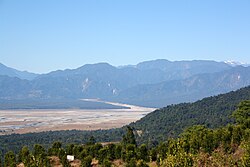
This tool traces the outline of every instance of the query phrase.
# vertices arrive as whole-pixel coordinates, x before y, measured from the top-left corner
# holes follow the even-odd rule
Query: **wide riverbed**
[[[100,101],[102,102],[114,105],[129,107],[129,109],[98,109],[94,110],[76,109],[48,110],[50,109],[42,110],[44,109],[34,110],[0,110],[0,135],[15,133],[23,133],[36,132],[60,130],[70,130],[74,129],[81,130],[88,130],[107,129],[121,127],[130,123],[138,120],[147,114],[153,111],[155,108],[148,108],[125,104],[116,103]],[[99,100],[93,99],[82,99],[88,101],[97,101]]]

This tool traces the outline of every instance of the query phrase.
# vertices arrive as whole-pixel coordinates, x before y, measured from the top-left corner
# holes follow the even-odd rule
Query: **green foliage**
[[[87,145],[88,154],[92,156],[92,157],[96,157],[100,149],[104,148],[103,147],[100,143],[97,143],[93,145],[88,146],[90,145]]]
[[[250,100],[248,100],[240,102],[239,106],[238,104],[238,109],[233,113],[233,117],[235,118],[237,123],[241,125],[245,128],[250,128]]]
[[[109,151],[107,147],[103,147],[105,148],[100,149],[98,153],[98,158],[97,156],[98,161],[102,164],[107,157],[108,155],[108,151]]]
[[[137,167],[149,167],[145,161],[141,160],[139,160],[137,164]]]
[[[157,159],[157,148],[152,148],[150,151],[150,161],[156,161]]]
[[[38,144],[35,144],[33,150],[33,154],[35,158],[35,159],[39,159],[39,158],[42,154],[46,154],[45,151],[45,149],[43,148],[44,147]]]
[[[89,141],[85,144],[90,145],[94,145],[96,142],[95,138],[93,137],[95,136],[91,136],[89,139]]]
[[[122,142],[124,145],[131,144],[136,145],[135,135],[134,134],[133,129],[129,126],[125,127],[127,128],[127,132],[126,135],[123,136],[123,138]]]
[[[91,167],[92,157],[88,155],[89,156],[87,156],[82,160],[81,165],[83,167]]]
[[[48,154],[51,155],[59,156],[62,145],[62,143],[58,141],[56,143],[55,141],[50,149],[49,147]]]
[[[68,144],[66,147],[66,152],[68,155],[72,155],[73,153],[74,144]]]
[[[38,166],[49,167],[50,165],[49,158],[48,160],[47,154],[43,146],[39,144],[35,144],[33,148],[33,153],[34,159],[36,166]]]
[[[126,164],[126,167],[136,167],[136,159],[135,158],[131,158]]]
[[[3,156],[8,150],[12,150],[16,153],[18,153],[24,145],[28,146],[30,149],[34,145],[39,143],[41,145],[46,149],[48,149],[55,141],[59,141],[64,145],[66,145],[70,143],[79,144],[86,144],[89,140],[89,136],[93,136],[96,140],[96,142],[100,142],[121,141],[122,137],[125,133],[125,129],[109,129],[111,130],[107,130],[85,131],[74,130],[58,131],[53,131],[34,133],[22,134],[18,134],[4,135],[0,136],[0,151],[2,151]]]
[[[112,166],[112,162],[111,164],[110,160],[106,159],[103,161],[103,165],[101,166],[106,167],[111,167]]]
[[[205,128],[205,127],[200,125],[196,125],[196,126],[191,127],[184,131],[186,132],[182,133],[181,137],[183,141],[183,146],[186,152],[196,153],[202,150],[206,152],[212,152],[212,151],[216,145],[215,144],[213,131],[210,129]]]
[[[18,162],[21,163],[19,162],[23,162],[25,166],[29,167],[30,166],[34,163],[31,155],[30,154],[29,150],[27,146],[24,146],[20,151],[18,158],[19,158]]]
[[[147,147],[145,144],[142,144],[137,150],[137,158],[144,161],[148,162],[149,160],[149,155]]]
[[[68,160],[67,161],[67,156],[68,155],[64,154],[60,157],[61,162],[63,166],[64,167],[70,167],[71,166]]]
[[[11,151],[10,151],[6,153],[4,159],[4,167],[16,167],[16,158],[15,154]]]
[[[246,167],[250,166],[250,140],[246,142],[244,142],[242,147],[243,147],[245,151],[243,156],[241,160],[242,166]]]
[[[121,159],[122,155],[122,145],[120,144],[116,144],[115,147],[115,159]]]

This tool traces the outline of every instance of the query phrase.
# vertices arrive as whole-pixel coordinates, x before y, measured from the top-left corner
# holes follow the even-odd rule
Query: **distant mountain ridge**
[[[20,71],[6,66],[0,63],[0,75],[4,75],[12,77],[17,77],[21,79],[24,79],[31,80],[38,76],[38,74],[32,73],[25,71]]]
[[[239,66],[233,67],[223,62],[201,60],[187,61],[177,61],[173,62],[166,60],[154,60],[140,63],[134,66],[115,67],[107,63],[87,64],[75,69],[60,70],[40,75],[33,75],[33,79],[27,80],[27,78],[16,75],[10,74],[5,71],[0,69],[0,99],[22,99],[48,99],[52,98],[61,99],[99,98],[105,100],[109,100],[130,103],[144,106],[157,107],[165,106],[169,104],[197,100],[201,98],[226,92],[246,86],[250,84],[250,68]]]
[[[120,93],[118,99],[127,103],[134,103],[142,105],[149,105],[149,106],[153,104],[159,107],[164,106],[171,104],[176,104],[182,102],[190,102],[198,100],[202,98],[219,94],[224,93],[244,87],[250,85],[250,67],[237,66],[228,70],[223,71],[214,73],[206,74],[200,74],[194,75],[188,78],[180,80],[167,81],[155,84],[150,84],[138,85],[134,87],[128,89]]]

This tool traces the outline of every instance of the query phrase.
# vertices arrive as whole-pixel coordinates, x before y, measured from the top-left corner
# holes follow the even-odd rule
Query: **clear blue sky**
[[[226,60],[235,60],[245,62],[250,62],[250,0],[150,0],[66,0],[0,0],[0,62],[8,66],[23,70],[27,70],[33,72],[44,73],[52,70],[78,67],[88,63],[107,62],[113,65],[135,64],[141,61],[156,59],[181,60],[188,60],[197,59],[223,61]]]

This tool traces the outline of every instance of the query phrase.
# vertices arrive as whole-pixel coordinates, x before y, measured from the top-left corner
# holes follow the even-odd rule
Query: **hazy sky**
[[[113,65],[135,64],[141,61],[156,59],[181,60],[188,60],[197,59],[222,61],[227,60],[236,60],[244,62],[250,62],[250,0],[150,0],[67,0],[0,0],[0,62],[8,66],[16,68],[20,70],[27,70],[33,72],[44,73],[52,70],[78,67],[88,63],[107,62]]]

